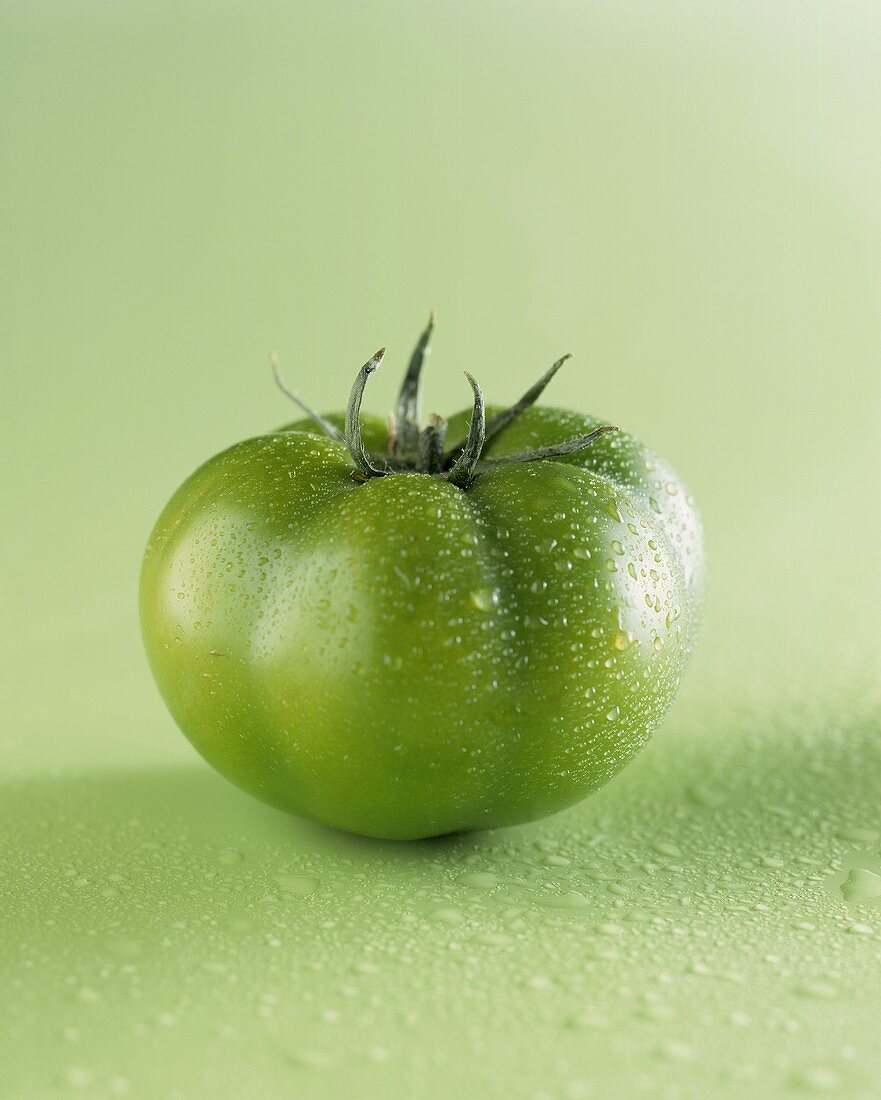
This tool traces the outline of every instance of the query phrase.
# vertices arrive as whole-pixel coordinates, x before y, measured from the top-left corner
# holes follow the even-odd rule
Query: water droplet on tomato
[[[470,594],[470,603],[476,609],[483,612],[488,612],[498,605],[499,601],[499,595],[497,591],[488,587],[484,587],[474,590]]]

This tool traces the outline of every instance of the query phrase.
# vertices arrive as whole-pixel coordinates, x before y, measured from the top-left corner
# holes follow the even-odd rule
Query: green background
[[[0,732],[0,1095],[16,1100],[57,1096],[485,1098],[875,1096],[881,1092],[881,724],[879,720],[881,277],[881,11],[863,2],[376,2],[1,2],[0,7],[0,378],[2,382],[2,728]],[[142,657],[135,607],[140,554],[155,516],[178,483],[212,452],[292,418],[269,376],[267,351],[278,350],[287,378],[319,408],[339,408],[358,366],[382,343],[391,348],[366,403],[387,410],[408,351],[431,306],[440,313],[426,404],[445,413],[468,403],[467,368],[496,403],[512,400],[563,351],[576,352],[550,398],[620,422],[675,462],[703,507],[711,571],[706,633],[674,710],[646,752],[603,792],[549,821],[502,832],[409,845],[363,841],[289,819],[234,790],[199,761],[165,712]]]

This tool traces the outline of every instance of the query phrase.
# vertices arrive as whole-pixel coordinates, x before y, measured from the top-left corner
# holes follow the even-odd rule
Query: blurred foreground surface
[[[301,1097],[320,1100],[547,1100],[881,1096],[881,709],[879,705],[881,316],[877,310],[881,245],[881,13],[871,5],[651,2],[311,1],[4,2],[0,4],[0,252],[7,275],[0,310],[2,469],[0,699],[0,1095],[5,1100],[126,1096],[165,1100]],[[370,843],[293,821],[240,795],[198,761],[163,709],[142,653],[134,607],[138,568],[149,529],[176,485],[213,452],[292,418],[270,380],[265,353],[278,349],[287,380],[319,409],[341,408],[358,366],[382,343],[391,349],[366,403],[372,412],[389,408],[411,344],[432,305],[440,311],[425,411],[453,412],[470,398],[462,370],[475,372],[491,402],[512,402],[562,352],[576,352],[547,399],[621,423],[671,460],[688,482],[705,516],[711,573],[706,632],[672,713],[643,755],[596,797],[552,820],[504,832],[409,845]]]

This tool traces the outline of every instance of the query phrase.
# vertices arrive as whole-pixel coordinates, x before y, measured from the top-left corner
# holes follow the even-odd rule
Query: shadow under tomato
[[[758,729],[755,715],[729,717],[726,730],[700,731],[672,726],[666,729],[605,788],[573,807],[543,821],[496,831],[450,834],[418,841],[379,840],[357,836],[287,815],[244,794],[201,763],[29,778],[0,786],[0,830],[14,852],[68,851],[74,863],[88,862],[102,838],[111,843],[121,862],[137,866],[139,852],[165,846],[183,860],[188,846],[196,862],[215,851],[221,861],[240,851],[244,861],[265,850],[275,859],[332,856],[351,858],[356,864],[418,865],[439,860],[451,867],[478,847],[491,859],[493,850],[549,839],[584,838],[586,860],[595,837],[624,838],[640,831],[669,837],[684,820],[708,842],[732,813],[749,821],[749,833],[773,835],[783,824],[803,819],[805,828],[833,828],[836,815],[853,829],[873,817],[881,764],[881,741],[877,720],[812,730],[802,716],[789,713],[766,717],[767,730]]]

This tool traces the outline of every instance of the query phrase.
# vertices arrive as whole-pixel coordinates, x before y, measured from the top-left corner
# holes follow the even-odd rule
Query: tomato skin
[[[552,461],[589,470],[629,490],[640,499],[666,534],[678,556],[688,593],[688,646],[693,650],[701,631],[705,598],[706,569],[702,523],[692,495],[672,465],[620,427],[616,432],[597,439],[586,449]],[[526,410],[501,433],[487,443],[483,453],[489,459],[519,454],[557,441],[584,435],[607,423],[604,419],[571,410],[535,405]],[[374,416],[364,416],[365,438],[370,448],[379,452],[384,448],[388,429],[385,420]],[[449,419],[449,437],[455,439],[466,435],[471,412],[464,409]],[[299,420],[281,430],[315,431],[309,420]],[[344,422],[342,414],[333,414],[328,418],[340,428]],[[487,406],[487,416],[501,411],[501,407]]]
[[[146,650],[159,688],[178,724],[200,753],[225,776],[267,803],[363,835],[403,839],[520,823],[560,810],[606,782],[641,747],[672,701],[697,629],[699,570],[686,571],[683,544],[692,535],[658,515],[635,485],[567,460],[540,461],[489,470],[463,491],[439,476],[405,471],[358,484],[345,446],[296,426],[233,446],[204,465],[178,490],[162,514],[148,544],[141,579],[141,617]],[[511,431],[559,434],[559,415],[536,407],[498,437],[497,453]],[[367,446],[384,431],[379,419],[363,418]]]
[[[641,499],[655,522],[663,529],[677,554],[687,588],[689,609],[688,646],[693,649],[701,630],[705,597],[706,572],[702,523],[691,493],[668,461],[647,447],[625,430],[601,437],[585,450],[553,460],[593,471],[627,489]],[[485,447],[486,458],[497,458],[531,449],[554,439],[565,439],[588,433],[609,421],[578,412],[543,406],[532,406]],[[450,431],[453,436],[464,434],[469,413],[461,413],[450,420]],[[489,407],[489,415],[498,410]]]

